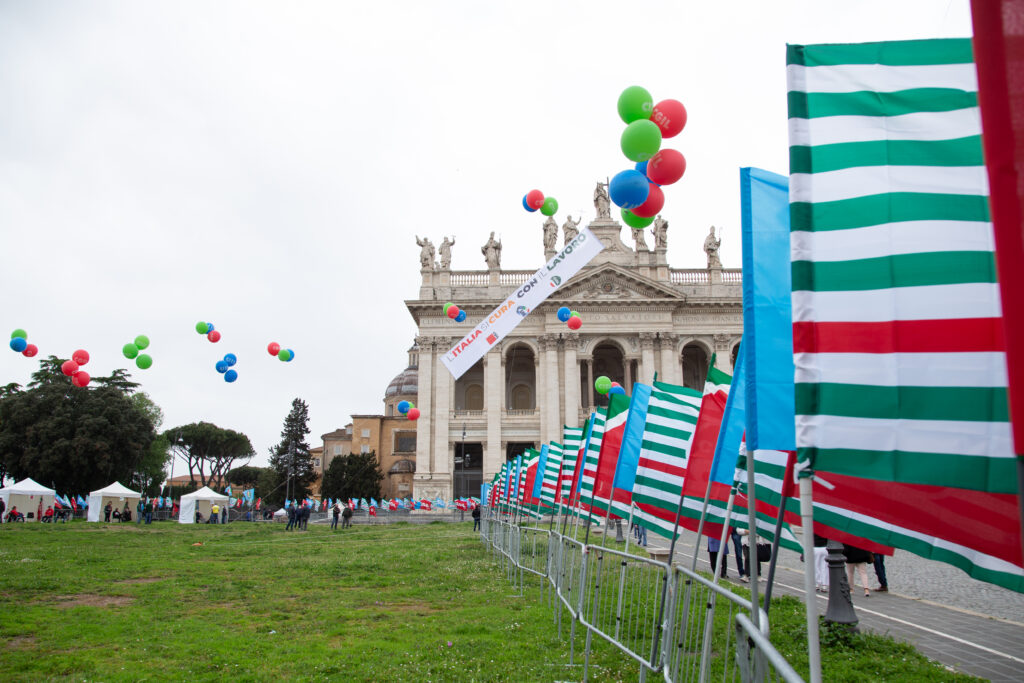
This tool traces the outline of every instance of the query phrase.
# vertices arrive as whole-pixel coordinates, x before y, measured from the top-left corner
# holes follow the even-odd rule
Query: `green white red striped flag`
[[[593,481],[592,496],[581,501],[587,509],[602,516],[608,516],[617,464],[630,406],[630,398],[623,394],[611,394],[607,397],[609,401],[606,411],[606,416],[596,470]]]
[[[559,496],[557,501],[564,505],[570,505],[572,486],[577,479],[576,474],[578,465],[581,461],[579,457],[585,431],[585,427],[581,428],[572,428],[563,426],[563,441],[562,470],[560,475]]]
[[[1016,481],[1006,398],[1006,368],[986,173],[982,156],[976,77],[969,38],[844,45],[788,46],[788,65],[791,160],[790,191],[797,446],[799,460],[826,475],[840,496],[849,496],[833,521],[851,533],[959,566],[974,577],[1024,592]]]
[[[607,414],[607,407],[597,409],[591,416],[589,429],[582,452],[583,459],[579,493],[575,500],[577,507],[584,511],[589,509],[589,505],[593,497],[595,480]]]
[[[551,441],[548,446],[548,450],[541,490],[540,501],[543,506],[550,508],[556,507],[556,500],[562,468],[562,456],[563,448],[561,444]]]

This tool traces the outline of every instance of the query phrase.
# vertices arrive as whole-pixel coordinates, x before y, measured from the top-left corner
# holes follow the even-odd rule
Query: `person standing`
[[[308,522],[310,518],[311,514],[311,507],[308,503],[303,505],[302,512],[302,527],[303,531],[308,530]]]
[[[137,519],[137,524],[141,524],[143,520],[144,510],[144,504],[142,498],[140,498],[138,503],[136,507]]]
[[[722,578],[727,578],[727,553],[720,553],[721,545],[720,539],[708,535],[708,550],[710,558],[710,563],[713,575],[718,569],[718,559],[721,554],[721,567],[719,575]]]
[[[858,547],[844,544],[844,548],[843,553],[846,558],[846,567],[849,586],[852,594],[854,586],[854,573],[855,571],[860,575],[865,597],[870,597],[870,591],[868,587],[867,566],[869,563],[873,563],[872,553]]]
[[[2,498],[0,498],[0,524],[4,523],[4,513],[6,509],[6,504]]]
[[[346,505],[344,509],[342,514],[343,520],[342,528],[351,527],[351,523],[350,521],[353,514],[352,510],[350,506]]]
[[[830,582],[829,568],[827,562],[828,551],[826,546],[829,540],[816,534],[814,536],[814,556],[815,570],[816,590],[823,593],[828,593]]]
[[[332,513],[332,517],[331,530],[337,530],[340,514],[341,514],[340,503],[336,501],[331,509]]]
[[[111,502],[110,504],[109,500],[104,508],[104,520],[107,524],[111,521],[111,516],[113,508]]]
[[[884,563],[884,556],[880,553],[873,553],[874,561],[874,568],[879,585],[875,590],[877,592],[888,592],[887,579]]]
[[[219,524],[219,517],[220,507],[215,501],[211,507],[211,513],[210,518],[207,523],[210,524]]]
[[[221,506],[221,515],[220,524],[226,524],[228,520],[228,507],[228,505]]]
[[[294,503],[287,507],[288,523],[286,527],[286,531],[292,530],[295,526],[296,514],[297,507]]]
[[[131,511],[128,502],[126,501],[124,508],[121,515],[121,521],[130,523],[131,519]]]
[[[478,505],[473,508],[471,515],[473,520],[473,531],[477,531],[480,529],[481,519],[481,509],[479,505]]]
[[[748,573],[749,575],[749,567],[745,567],[742,552],[742,542],[740,534],[735,527],[729,527],[729,533],[736,559],[737,569],[740,581],[745,583],[749,582]]]

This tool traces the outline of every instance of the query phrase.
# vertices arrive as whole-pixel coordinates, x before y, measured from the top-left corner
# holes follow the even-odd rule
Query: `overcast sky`
[[[417,296],[420,276],[416,236],[456,236],[452,269],[484,269],[480,248],[492,229],[503,239],[503,268],[534,270],[543,260],[541,216],[523,211],[521,197],[533,187],[559,199],[558,224],[569,214],[591,221],[594,183],[632,166],[619,151],[618,94],[629,85],[644,85],[655,98],[683,101],[690,115],[685,131],[664,143],[687,156],[687,175],[666,189],[670,263],[675,267],[704,267],[701,245],[710,225],[721,227],[724,266],[740,266],[738,169],[746,165],[787,173],[785,45],[971,35],[967,1],[803,2],[414,1],[340,2],[38,2],[2,0],[0,4],[0,224],[2,228],[0,333],[23,327],[44,356],[89,350],[93,376],[126,366],[165,413],[164,428],[204,420],[248,434],[263,465],[295,396],[309,402],[312,447],[356,413],[381,413],[385,385],[403,369],[416,329],[403,301]],[[6,349],[0,352],[0,383],[28,381],[38,362]],[[153,368],[142,372],[121,356],[121,347],[140,333],[150,336]],[[238,382],[226,384],[213,366],[228,351],[238,355]],[[197,320],[212,321],[224,337],[214,345],[193,330]],[[272,340],[296,351],[295,361],[283,364],[264,350]]]

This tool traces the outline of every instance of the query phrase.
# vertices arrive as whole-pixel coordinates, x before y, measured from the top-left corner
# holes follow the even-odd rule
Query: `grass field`
[[[312,525],[308,532],[284,532],[283,525],[237,523],[225,526],[75,524],[64,525],[3,525],[0,530],[0,669],[6,680],[318,680],[377,681],[532,681],[579,680],[581,667],[568,668],[569,642],[557,639],[552,610],[535,587],[519,598],[468,524],[361,526],[333,533],[324,525]],[[924,659],[910,647],[873,636],[835,640],[823,655],[830,680],[947,680],[961,680]],[[785,654],[801,658],[800,603],[782,600],[773,609],[773,640]],[[638,667],[597,638],[590,668],[591,680],[637,680]]]

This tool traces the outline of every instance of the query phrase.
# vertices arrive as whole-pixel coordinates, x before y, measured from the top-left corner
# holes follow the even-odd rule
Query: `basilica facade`
[[[498,305],[508,293],[534,273],[500,269],[500,245],[489,239],[482,250],[487,270],[450,271],[451,247],[446,237],[437,262],[429,239],[419,239],[422,282],[418,296],[405,302],[419,330],[413,349],[417,381],[415,402],[421,412],[416,431],[415,470],[412,479],[415,498],[479,496],[481,482],[489,481],[507,459],[552,440],[561,441],[562,426],[579,427],[606,399],[594,391],[594,380],[603,374],[629,388],[634,381],[650,382],[654,379],[701,389],[712,356],[720,368],[730,373],[742,334],[741,270],[722,268],[713,229],[705,242],[708,264],[706,269],[673,269],[666,261],[667,223],[658,217],[651,246],[646,243],[651,231],[632,231],[632,247],[622,241],[623,225],[611,217],[605,193],[600,185],[595,192],[596,218],[587,225],[605,247],[594,259],[485,354],[471,369],[455,381],[441,360],[450,348]],[[555,254],[557,236],[567,242],[576,234],[578,222],[568,217],[559,236],[553,219],[546,220],[537,260]],[[583,327],[574,333],[555,314],[562,305],[580,313]],[[468,314],[460,324],[445,316],[443,305],[451,300]]]

